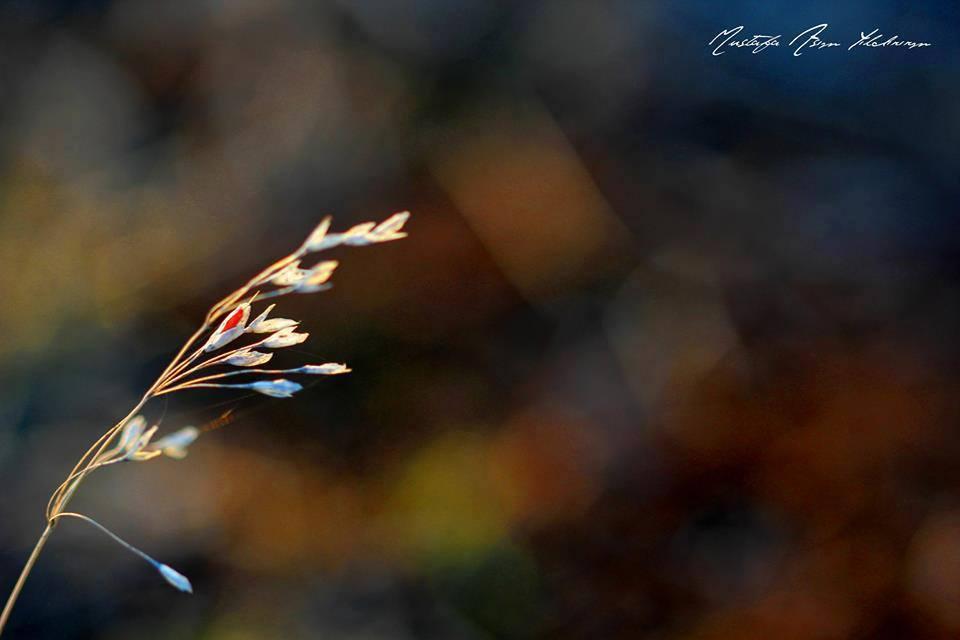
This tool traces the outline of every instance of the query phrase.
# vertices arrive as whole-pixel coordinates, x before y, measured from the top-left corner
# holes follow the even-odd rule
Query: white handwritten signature
[[[742,35],[744,25],[720,31],[707,45],[714,47],[711,56],[724,55],[726,48],[747,48],[755,55],[773,47],[779,47],[782,34],[772,35],[756,34],[748,36]],[[824,33],[830,25],[823,23],[800,32],[786,45],[792,48],[792,56],[798,57],[809,51],[828,49],[844,46],[841,42],[825,38]],[[860,32],[860,37],[846,48],[848,52],[858,47],[877,48],[885,48],[889,47],[909,49],[909,50],[934,46],[929,42],[906,40],[897,35],[887,37],[876,28],[869,33]]]

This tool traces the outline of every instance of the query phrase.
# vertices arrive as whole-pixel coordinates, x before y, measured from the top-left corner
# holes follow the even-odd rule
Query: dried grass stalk
[[[94,526],[153,566],[167,582],[181,591],[192,593],[192,586],[186,577],[125,541],[100,523],[84,514],[66,511],[66,507],[84,480],[96,469],[123,462],[145,461],[164,456],[180,460],[200,433],[196,428],[188,426],[155,440],[157,426],[147,427],[147,420],[139,413],[151,399],[167,394],[198,388],[240,389],[256,391],[270,397],[287,398],[303,388],[300,384],[281,376],[344,374],[351,370],[341,363],[308,364],[288,369],[258,368],[272,358],[272,351],[304,342],[309,334],[295,331],[300,323],[293,319],[269,317],[276,305],[268,305],[250,322],[254,305],[264,300],[290,294],[319,292],[331,288],[329,281],[338,263],[334,261],[321,261],[308,269],[301,266],[313,254],[340,246],[361,246],[400,239],[407,236],[402,230],[409,217],[409,212],[400,212],[380,223],[363,223],[341,233],[330,233],[331,219],[326,217],[296,251],[270,265],[211,307],[203,322],[128,414],[93,443],[50,497],[46,509],[46,525],[8,598],[0,618],[0,634],[5,627],[15,603],[42,550],[57,524],[63,518],[78,519]],[[228,369],[200,376],[203,371],[223,367]]]

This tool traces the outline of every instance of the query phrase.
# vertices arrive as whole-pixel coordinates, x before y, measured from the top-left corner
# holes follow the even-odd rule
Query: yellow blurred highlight
[[[4,301],[3,327],[0,356],[46,348],[60,330],[69,323],[77,321],[111,326],[136,316],[137,310],[165,303],[156,294],[168,288],[176,291],[168,300],[182,301],[210,283],[204,277],[188,277],[215,251],[222,251],[222,245],[240,230],[197,223],[209,217],[207,213],[190,208],[187,199],[175,189],[131,189],[113,192],[99,190],[94,184],[64,182],[30,165],[17,166],[3,182],[4,197],[0,219],[0,252],[11,267],[0,274],[0,294]]]
[[[469,556],[494,546],[507,535],[505,513],[489,472],[489,447],[479,436],[458,432],[452,432],[431,443],[408,461],[393,483],[393,490],[388,500],[386,519],[387,528],[405,551],[416,556],[442,559]]]
[[[214,501],[231,545],[223,552],[237,566],[270,573],[311,566],[334,570],[357,558],[381,556],[402,564],[438,561],[461,561],[503,544],[511,529],[543,526],[582,514],[598,493],[602,446],[586,425],[553,414],[530,411],[519,414],[493,434],[446,431],[367,480],[326,475],[321,464],[293,464],[261,452],[224,447],[212,462],[212,475],[221,479],[219,496]]]

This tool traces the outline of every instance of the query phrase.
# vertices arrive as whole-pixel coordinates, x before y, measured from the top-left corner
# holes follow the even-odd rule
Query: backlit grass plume
[[[64,518],[78,519],[90,524],[149,563],[171,585],[183,592],[192,592],[192,586],[186,577],[125,541],[100,523],[86,515],[65,510],[81,484],[93,471],[122,462],[142,462],[164,456],[181,460],[200,432],[189,426],[155,439],[159,427],[150,426],[140,412],[151,399],[167,394],[201,388],[250,390],[275,398],[289,398],[303,387],[292,378],[315,375],[335,375],[350,372],[346,365],[338,363],[305,364],[293,368],[275,369],[266,367],[276,350],[302,343],[309,337],[307,333],[298,331],[299,321],[292,319],[272,316],[276,304],[260,305],[263,301],[291,294],[305,294],[323,291],[331,287],[330,279],[337,265],[336,261],[315,260],[309,267],[306,263],[316,254],[341,245],[358,246],[397,240],[406,236],[402,229],[410,215],[402,211],[378,224],[371,222],[357,225],[342,233],[330,232],[330,218],[324,219],[297,250],[267,267],[212,307],[202,323],[129,413],[93,443],[49,499],[46,510],[46,526],[12,590],[0,617],[0,634],[4,629],[17,598],[39,555],[58,522]]]

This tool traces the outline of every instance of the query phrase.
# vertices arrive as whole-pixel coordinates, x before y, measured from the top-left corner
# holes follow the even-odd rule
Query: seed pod
[[[273,380],[257,381],[244,386],[250,389],[271,397],[284,398],[292,397],[293,394],[302,389],[302,385],[295,382],[284,379],[277,379]]]
[[[210,336],[203,350],[209,352],[218,349],[228,343],[237,338],[244,333],[246,322],[249,317],[250,311],[250,305],[247,303],[243,303],[226,316],[218,327]]]
[[[189,593],[193,592],[191,583],[186,577],[167,565],[165,564],[157,564],[158,571],[167,582],[182,592]]]
[[[302,343],[308,338],[309,333],[297,333],[290,329],[284,329],[273,334],[262,343],[262,346],[266,348],[282,348]]]
[[[327,235],[332,219],[330,216],[326,216],[308,237],[303,246],[304,250],[308,252],[312,252],[320,250]]]
[[[299,373],[314,375],[336,375],[346,373],[352,371],[345,364],[337,363],[327,363],[319,365],[305,365],[297,369]]]
[[[247,367],[259,366],[267,362],[273,357],[273,353],[268,353],[251,350],[245,350],[237,353],[226,359],[225,363],[232,366]]]
[[[199,430],[192,426],[188,426],[159,439],[149,446],[149,450],[158,451],[167,456],[176,459],[182,459],[186,457],[188,446],[194,442],[199,435]]]

